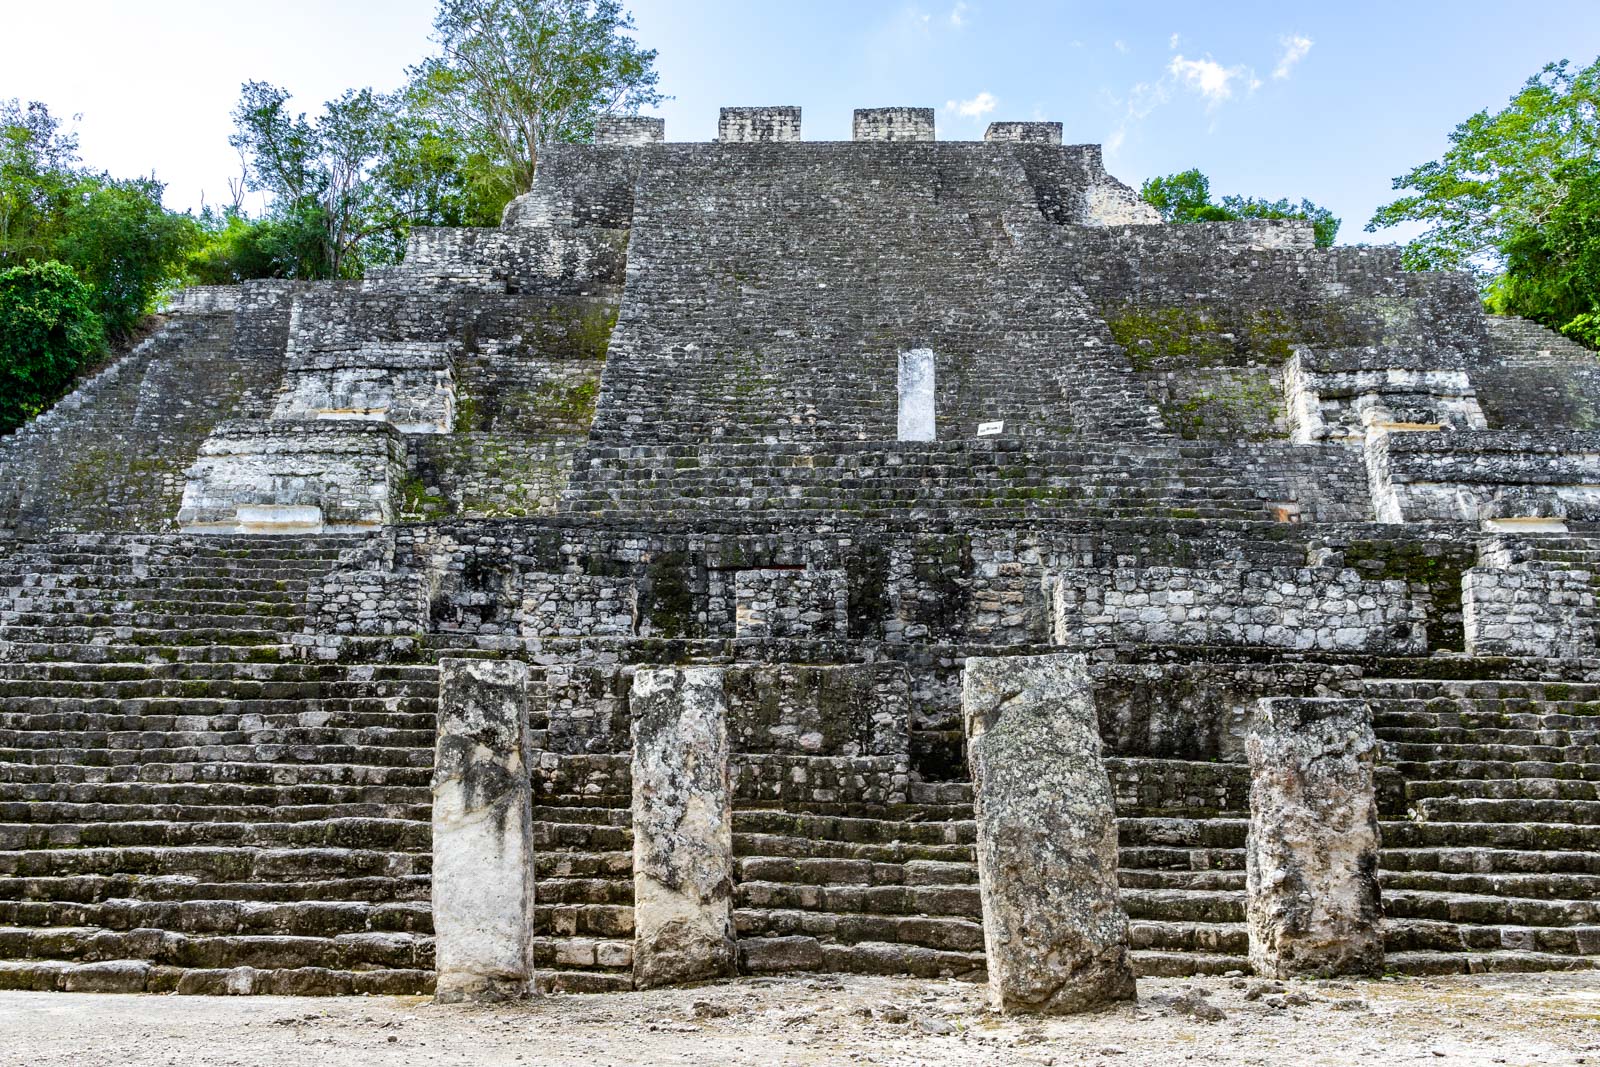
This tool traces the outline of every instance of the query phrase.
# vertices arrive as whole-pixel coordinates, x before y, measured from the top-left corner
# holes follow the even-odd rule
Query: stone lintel
[[[962,704],[974,790],[978,865],[991,1004],[1002,1012],[1072,1013],[1135,997],[1135,980],[1129,956],[1129,923],[1119,899],[1117,825],[1112,785],[1102,760],[1101,741],[1086,660],[1078,654],[967,659],[963,675]]]
[[[1317,698],[1271,698],[1260,701],[1248,729],[1245,747],[1251,770],[1250,826],[1247,843],[1247,914],[1250,960],[1258,975],[1279,978],[1381,973],[1384,959],[1377,874],[1379,835],[1374,776],[1377,745],[1369,706],[1358,700]]]
[[[732,913],[734,870],[727,709],[722,668],[693,667],[637,670],[631,692],[635,911],[634,984],[640,989],[731,976],[735,966],[735,936]]]
[[[534,870],[527,700],[528,667],[522,662],[447,658],[440,663],[438,734],[433,782],[433,849],[432,890],[437,980],[436,1000],[441,1003],[508,1000],[528,996],[533,988]]]

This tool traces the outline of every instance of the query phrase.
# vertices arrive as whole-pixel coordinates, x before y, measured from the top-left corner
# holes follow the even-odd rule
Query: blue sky
[[[1498,106],[1544,63],[1564,57],[1584,65],[1600,54],[1600,0],[1545,0],[1517,5],[1498,0],[1182,3],[811,0],[632,0],[640,39],[659,50],[669,140],[710,140],[723,105],[799,104],[807,139],[847,139],[852,108],[891,105],[935,106],[941,139],[976,139],[991,119],[1060,119],[1070,142],[1104,142],[1110,170],[1134,186],[1144,178],[1197,165],[1212,177],[1214,192],[1312,198],[1344,218],[1341,241],[1374,240],[1360,229],[1375,207],[1390,196],[1390,178],[1442,152],[1448,130],[1477,109]],[[81,0],[7,5],[8,49],[0,74],[0,96],[43,100],[60,114],[82,113],[78,128],[86,161],[121,175],[153,172],[168,183],[167,204],[181,209],[224,199],[238,160],[226,143],[239,82],[253,77],[285,85],[308,111],[349,86],[396,87],[406,66],[426,54],[434,0],[274,0],[270,3],[217,5],[213,0]]]

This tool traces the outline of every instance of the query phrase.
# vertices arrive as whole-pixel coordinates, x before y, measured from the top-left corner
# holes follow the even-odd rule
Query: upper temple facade
[[[1374,738],[1361,785],[1377,820],[1359,884],[1371,895],[1363,965],[1417,972],[1591,966],[1600,956],[1600,646],[1600,367],[1592,354],[1526,321],[1486,317],[1472,277],[1403,271],[1394,247],[1316,247],[1307,221],[1170,225],[1057,122],[993,122],[981,141],[938,140],[932,108],[857,110],[849,143],[804,140],[799,107],[724,108],[715,142],[671,143],[657,119],[600,119],[592,144],[552,144],[498,228],[416,230],[402,262],[351,282],[256,281],[180,292],[160,330],[0,446],[0,987],[208,992],[407,992],[498,989],[519,978],[447,949],[446,930],[484,921],[453,887],[479,860],[452,836],[482,797],[458,783],[492,751],[527,795],[498,807],[511,938],[531,988],[594,991],[778,969],[1011,978],[985,934],[1009,888],[989,846],[1011,798],[982,732],[999,728],[1008,657],[1050,715],[1076,701],[1092,735],[1062,781],[1106,783],[1104,816],[1054,812],[1072,828],[1104,824],[1109,901],[1132,973],[1271,971],[1265,845],[1271,763],[1331,715]],[[482,706],[523,725],[488,742]]]

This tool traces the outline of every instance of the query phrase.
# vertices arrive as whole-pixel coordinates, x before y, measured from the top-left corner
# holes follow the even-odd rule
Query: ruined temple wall
[[[801,143],[760,147],[671,145],[648,150],[631,237],[628,284],[595,426],[597,440],[622,443],[713,438],[740,440],[894,439],[898,353],[917,347],[934,351],[940,436],[973,436],[980,422],[1004,420],[1009,434],[1050,436],[1147,432],[1155,413],[1125,383],[1128,367],[1071,285],[1008,231],[1010,222],[1042,221],[1035,192],[1010,145],[899,143]]]

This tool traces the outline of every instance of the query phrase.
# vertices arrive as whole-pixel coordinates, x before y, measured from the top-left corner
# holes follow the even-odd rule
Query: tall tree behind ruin
[[[472,180],[505,201],[531,189],[539,150],[544,144],[587,139],[598,116],[633,113],[660,100],[654,50],[642,49],[630,35],[633,19],[617,0],[442,0],[433,28],[442,53],[412,68],[407,100],[465,139],[473,166]]]

